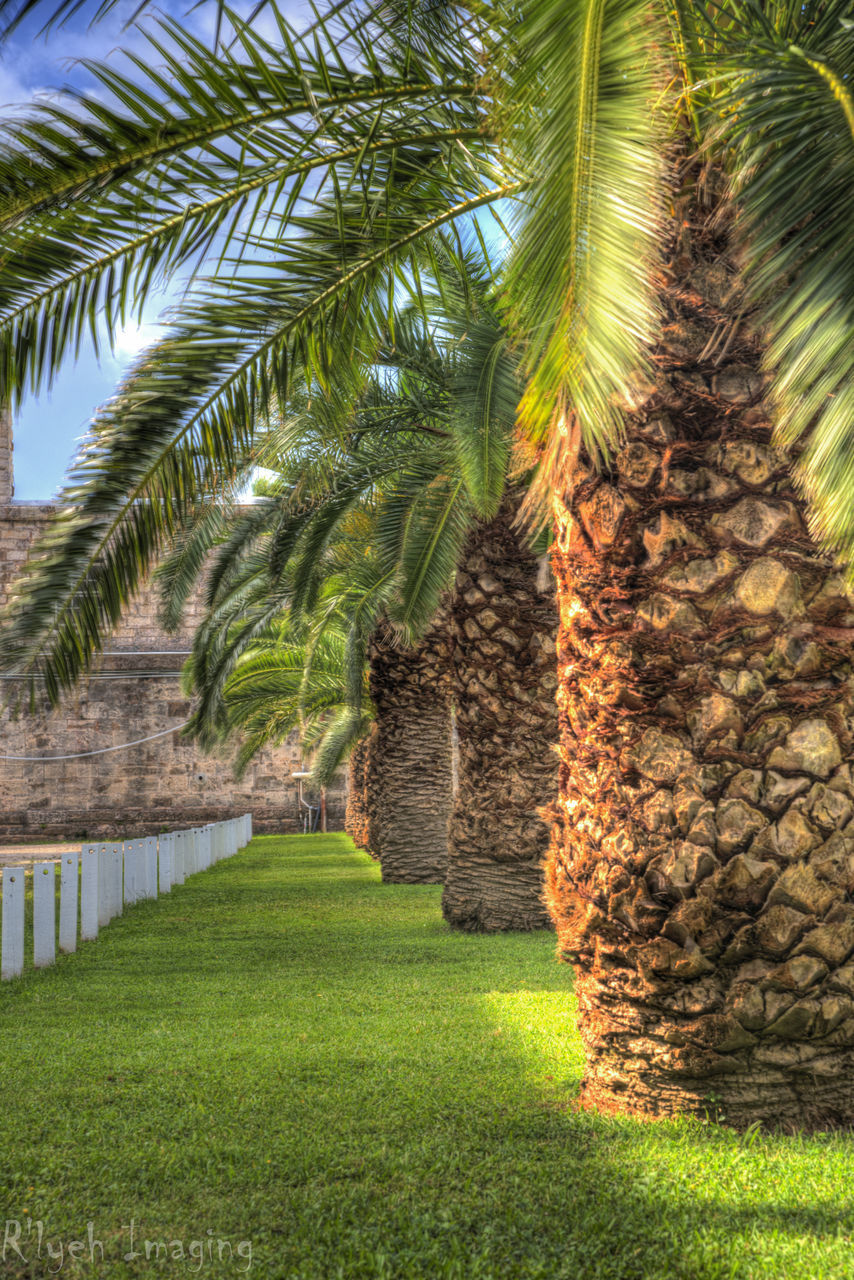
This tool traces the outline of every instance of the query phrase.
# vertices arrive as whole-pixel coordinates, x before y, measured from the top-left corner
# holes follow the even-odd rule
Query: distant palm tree
[[[367,653],[370,689],[377,716],[371,766],[371,842],[388,881],[437,880],[447,883],[443,903],[450,923],[467,928],[527,928],[548,923],[542,897],[547,830],[536,811],[553,794],[556,772],[553,655],[556,624],[552,592],[538,588],[538,560],[511,523],[521,493],[503,492],[519,386],[502,325],[492,308],[490,272],[469,253],[461,296],[459,275],[445,271],[441,297],[429,300],[430,327],[409,312],[396,316],[396,342],[384,352],[353,416],[317,404],[288,428],[279,502],[273,496],[235,521],[222,555],[244,557],[252,606],[219,564],[211,578],[226,606],[210,591],[211,619],[197,634],[193,665],[203,693],[197,724],[202,730],[212,707],[226,708],[229,685],[223,682],[244,640],[254,655],[270,641],[255,625],[286,605],[318,610],[321,627],[327,617],[358,619],[357,662]],[[177,609],[203,566],[210,535],[229,527],[221,507],[208,508],[160,571],[170,590],[167,625],[178,624]],[[456,804],[452,807],[450,717],[452,703],[459,733],[460,763]],[[262,535],[270,552],[269,577],[247,553],[247,538]]]
[[[81,668],[182,511],[186,493],[227,472],[256,409],[286,394],[294,366],[320,376],[370,345],[398,281],[429,271],[430,237],[487,204],[517,199],[515,244],[506,294],[527,380],[519,412],[519,449],[539,473],[529,504],[532,516],[552,511],[561,630],[558,647],[561,779],[554,811],[549,895],[563,953],[576,964],[587,1104],[653,1115],[721,1110],[732,1123],[849,1124],[854,1116],[854,991],[847,961],[853,949],[854,786],[851,781],[851,611],[835,553],[851,579],[854,267],[851,7],[840,0],[731,0],[719,6],[525,0],[518,6],[440,7],[441,36],[415,11],[347,9],[299,49],[283,26],[278,49],[242,29],[234,54],[215,56],[175,31],[185,50],[167,68],[169,92],[141,66],[135,81],[104,81],[120,105],[57,103],[16,129],[0,161],[2,394],[42,383],[102,303],[111,318],[202,243],[231,232],[230,248],[214,281],[198,279],[173,333],[144,361],[100,420],[67,516],[23,589],[7,646],[55,692]],[[318,174],[328,175],[311,216],[297,206]]]

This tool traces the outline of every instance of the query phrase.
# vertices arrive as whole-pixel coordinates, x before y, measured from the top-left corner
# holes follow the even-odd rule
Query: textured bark
[[[370,689],[376,712],[375,733],[371,755],[370,806],[370,847],[380,861],[384,883],[442,883],[447,865],[447,831],[452,802],[452,763],[448,628],[440,622],[416,647],[404,650],[394,648],[390,641],[376,636],[370,650]]]
[[[682,1112],[715,1115],[731,1123],[818,1127],[854,1121],[854,790],[851,769],[853,612],[841,579],[811,538],[784,459],[770,446],[755,333],[734,326],[740,285],[719,224],[712,233],[702,209],[687,209],[662,290],[667,322],[655,382],[638,390],[626,443],[611,473],[597,477],[584,468],[556,505],[561,741],[561,779],[548,872],[548,895],[563,954],[576,965],[580,1026],[588,1059],[581,1097],[587,1105],[651,1116]]]
[[[442,911],[451,925],[468,930],[522,930],[550,926],[543,896],[543,866],[550,830],[537,811],[553,799],[557,785],[557,724],[555,658],[557,613],[551,581],[538,590],[538,563],[512,526],[516,504],[508,503],[495,520],[480,527],[470,539],[459,571],[453,609],[454,659],[454,699],[459,746],[458,785],[449,837],[449,861]]]
[[[371,737],[367,736],[353,747],[348,762],[348,791],[345,821],[345,830],[358,848],[366,851],[370,850],[369,837],[368,775],[370,767],[370,759]]]

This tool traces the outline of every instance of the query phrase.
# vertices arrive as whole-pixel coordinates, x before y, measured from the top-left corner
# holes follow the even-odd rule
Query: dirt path
[[[29,865],[36,861],[58,861],[64,852],[80,850],[80,843],[68,842],[45,842],[40,843],[21,845],[6,845],[0,844],[0,868],[4,866]]]

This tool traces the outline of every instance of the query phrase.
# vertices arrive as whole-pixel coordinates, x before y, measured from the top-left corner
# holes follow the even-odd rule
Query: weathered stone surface
[[[737,581],[735,592],[738,603],[750,613],[759,616],[774,614],[786,619],[792,616],[799,604],[799,586],[797,577],[780,562],[769,557],[762,557],[752,563]]]
[[[838,740],[825,721],[817,718],[802,721],[787,734],[784,745],[773,750],[768,761],[770,769],[806,773],[826,779],[841,762],[842,756]]]
[[[177,634],[165,635],[158,621],[158,592],[147,585],[130,605],[92,673],[54,709],[15,719],[6,711],[0,717],[3,755],[69,756],[163,734],[136,747],[87,757],[29,762],[0,759],[0,834],[5,840],[96,839],[151,834],[172,828],[198,825],[252,811],[256,832],[302,830],[297,782],[290,776],[302,767],[297,733],[279,747],[264,749],[238,781],[234,777],[229,753],[206,755],[179,731],[194,707],[181,688],[181,668],[195,628],[204,613],[203,589],[196,591],[188,603],[184,625]],[[12,476],[0,466],[0,601],[4,599],[29,550],[57,509],[49,504],[9,503]],[[329,829],[343,828],[347,783],[342,775],[326,793]],[[0,453],[10,427],[0,427]],[[14,693],[11,683],[4,683],[3,695]]]

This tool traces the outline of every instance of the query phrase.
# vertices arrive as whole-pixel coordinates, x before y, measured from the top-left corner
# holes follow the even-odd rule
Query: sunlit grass
[[[852,1143],[842,1135],[810,1139],[747,1137],[688,1122],[653,1126],[580,1115],[571,1106],[582,1062],[573,1023],[570,973],[553,961],[553,938],[547,934],[489,937],[452,934],[441,921],[437,887],[380,886],[377,867],[340,837],[257,838],[249,849],[155,903],[140,904],[72,958],[0,988],[3,1117],[0,1141],[0,1219],[41,1219],[51,1239],[84,1239],[90,1220],[108,1255],[103,1266],[64,1259],[61,1276],[238,1275],[246,1259],[124,1260],[131,1217],[139,1239],[252,1241],[252,1275],[298,1280],[501,1277],[711,1280],[720,1277],[850,1277],[853,1273]],[[7,1255],[0,1277],[46,1276],[55,1262],[33,1260],[26,1267]]]

